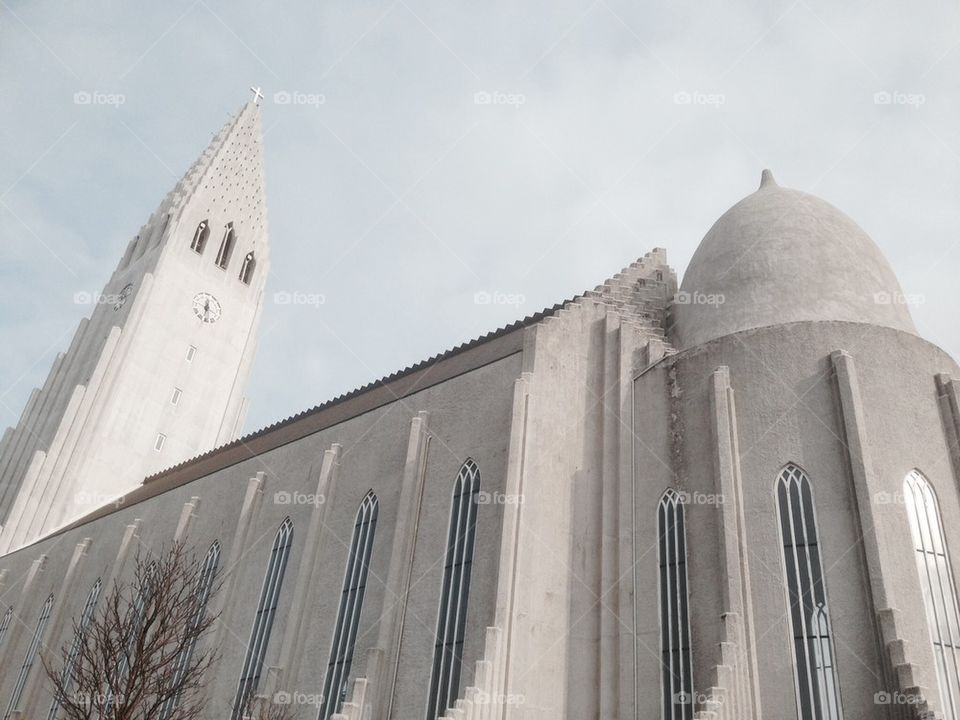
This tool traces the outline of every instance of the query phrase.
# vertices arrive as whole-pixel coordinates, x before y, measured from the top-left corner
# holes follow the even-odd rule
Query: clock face
[[[132,292],[133,284],[128,284],[121,289],[121,290],[118,294],[116,301],[113,308],[115,311],[119,311],[123,306]]]
[[[193,309],[198,318],[207,323],[212,323],[220,318],[222,311],[221,305],[217,299],[209,293],[201,292],[196,295],[193,299]]]

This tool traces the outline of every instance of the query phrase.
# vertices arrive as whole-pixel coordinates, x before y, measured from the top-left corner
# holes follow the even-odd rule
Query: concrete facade
[[[33,392],[16,428],[8,428],[0,444],[0,552],[14,549],[137,487],[145,476],[236,438],[243,428],[247,380],[256,345],[256,333],[269,264],[259,110],[251,104],[228,123],[133,239],[101,294],[79,294],[78,301],[94,304],[93,314],[82,321],[68,350],[57,357],[44,387]],[[212,295],[221,306],[221,316],[207,323],[195,314],[194,300],[200,292]],[[229,224],[234,230],[232,253],[224,268],[214,262]],[[252,252],[256,263],[248,285],[238,278],[244,260]],[[201,222],[208,229],[202,253],[190,248]]]
[[[129,573],[133,550],[184,538],[202,551],[216,539],[223,548],[216,643],[223,657],[209,681],[211,717],[229,717],[272,542],[285,517],[293,523],[293,542],[257,694],[288,699],[304,719],[318,715],[355,517],[369,491],[380,503],[348,688],[336,720],[432,720],[427,710],[455,478],[468,458],[479,466],[481,480],[458,698],[444,716],[452,720],[710,719],[739,720],[836,717],[802,710],[776,485],[781,470],[794,464],[809,477],[829,613],[829,636],[838,705],[847,720],[954,717],[936,670],[935,625],[928,620],[903,489],[906,474],[920,469],[937,495],[948,551],[960,548],[960,366],[917,334],[886,261],[862,230],[823,201],[781,188],[765,173],[762,189],[733,208],[709,233],[679,288],[662,249],[653,250],[593,291],[150,477],[116,503],[98,508],[46,538],[0,557],[0,613],[10,606],[18,620],[0,641],[0,704],[7,703],[43,597],[54,594],[54,615],[42,643],[58,648],[93,582]],[[670,488],[683,498],[692,680],[689,704],[665,708],[658,503]],[[45,713],[51,698],[39,672],[33,673],[17,709],[23,718]],[[835,259],[863,255],[861,263],[822,269],[828,250]],[[792,279],[808,282],[778,296],[776,285]]]

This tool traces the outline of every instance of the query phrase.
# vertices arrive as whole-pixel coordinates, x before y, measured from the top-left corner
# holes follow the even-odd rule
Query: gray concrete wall
[[[502,491],[514,382],[520,371],[521,355],[515,354],[254,458],[181,486],[1,558],[0,572],[5,571],[1,604],[15,603],[18,625],[28,629],[0,646],[5,669],[21,664],[42,598],[58,588],[77,542],[88,537],[93,541],[68,597],[59,599],[67,616],[76,615],[97,575],[107,577],[127,525],[140,519],[139,545],[149,550],[171,542],[185,503],[198,496],[199,506],[189,532],[190,543],[203,553],[215,538],[222,544],[221,569],[227,571],[249,479],[263,472],[262,496],[252,512],[250,530],[235,576],[222,644],[223,662],[211,681],[214,715],[222,716],[233,697],[271,545],[280,522],[289,514],[294,524],[293,545],[266,660],[269,667],[277,664],[302,563],[313,504],[286,504],[278,493],[314,493],[323,453],[336,443],[341,446],[338,472],[323,509],[327,532],[318,553],[315,602],[304,609],[304,642],[297,675],[287,680],[287,687],[306,694],[321,692],[350,538],[359,502],[370,488],[380,497],[380,513],[351,675],[364,673],[367,653],[377,645],[379,617],[392,606],[383,589],[388,574],[411,421],[420,411],[428,411],[429,441],[409,603],[401,657],[395,718],[418,717],[424,713],[452,488],[459,466],[469,456],[480,465],[483,491]],[[500,532],[500,506],[480,506],[462,681],[468,684],[482,648],[485,628],[493,622]],[[24,600],[18,598],[33,561],[44,553],[48,563]],[[0,679],[0,704],[6,704],[17,673],[6,671]],[[44,638],[49,649],[67,640],[67,629],[57,638]],[[38,692],[36,706],[45,709],[50,701],[45,692]],[[304,717],[314,716],[318,708],[304,708]]]

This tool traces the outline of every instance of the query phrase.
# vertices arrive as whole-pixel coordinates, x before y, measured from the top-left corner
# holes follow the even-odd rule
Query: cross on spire
[[[264,98],[263,94],[260,87],[251,87],[250,89],[254,94],[253,101],[254,105],[259,106],[259,101]]]

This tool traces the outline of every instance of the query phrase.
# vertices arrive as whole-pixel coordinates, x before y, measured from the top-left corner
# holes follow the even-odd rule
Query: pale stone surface
[[[460,720],[659,720],[662,716],[656,505],[667,488],[686,493],[695,719],[754,720],[797,717],[793,651],[773,483],[787,462],[804,467],[813,486],[845,720],[944,717],[904,505],[876,499],[899,496],[905,474],[919,467],[937,490],[950,549],[960,548],[960,414],[954,360],[917,335],[905,305],[873,296],[900,292],[895,278],[872,241],[845,216],[819,199],[777,187],[766,174],[762,188],[726,213],[707,235],[683,282],[684,291],[725,296],[716,306],[674,301],[677,285],[663,250],[653,250],[594,291],[148,479],[113,506],[98,509],[43,540],[0,557],[1,609],[13,605],[18,627],[0,644],[0,703],[9,695],[39,609],[35,599],[56,593],[57,647],[95,579],[124,576],[136,545],[156,546],[182,535],[202,551],[216,539],[223,545],[222,623],[213,639],[223,658],[210,680],[211,717],[228,716],[274,535],[286,516],[294,523],[293,543],[259,691],[315,698],[323,687],[357,505],[371,489],[379,497],[379,516],[347,695],[335,719],[424,720],[431,671],[454,479],[467,457],[477,463],[487,500],[479,506],[459,697],[444,717]],[[233,436],[256,322],[259,286],[244,303],[231,273],[218,277],[208,262],[190,273],[189,234],[169,233],[169,274],[158,264],[142,290],[168,305],[202,279],[242,317],[217,325],[220,371],[232,361],[237,385],[210,391],[208,414],[191,413],[192,431],[210,447]],[[17,430],[0,440],[0,468],[41,468],[74,438],[57,438],[56,425],[65,414],[83,415],[86,394],[59,360],[46,387],[32,397],[24,415],[33,424],[53,413],[49,444],[31,449]],[[247,187],[253,145],[240,143],[218,182]],[[44,714],[50,690],[35,678],[20,708],[24,717]],[[195,336],[154,322],[154,354]],[[179,216],[185,229],[216,215],[212,196]],[[912,693],[920,702],[910,707],[876,705],[873,696],[882,690]],[[127,416],[131,433],[155,433],[153,415]],[[96,312],[84,327],[100,327],[104,347],[113,327]],[[98,365],[82,330],[73,352]],[[258,112],[247,107],[232,132],[242,136]],[[137,383],[114,388],[118,405]],[[164,371],[147,364],[135,377],[151,377]],[[111,342],[122,348],[130,319]],[[109,453],[95,466],[109,475]]]

